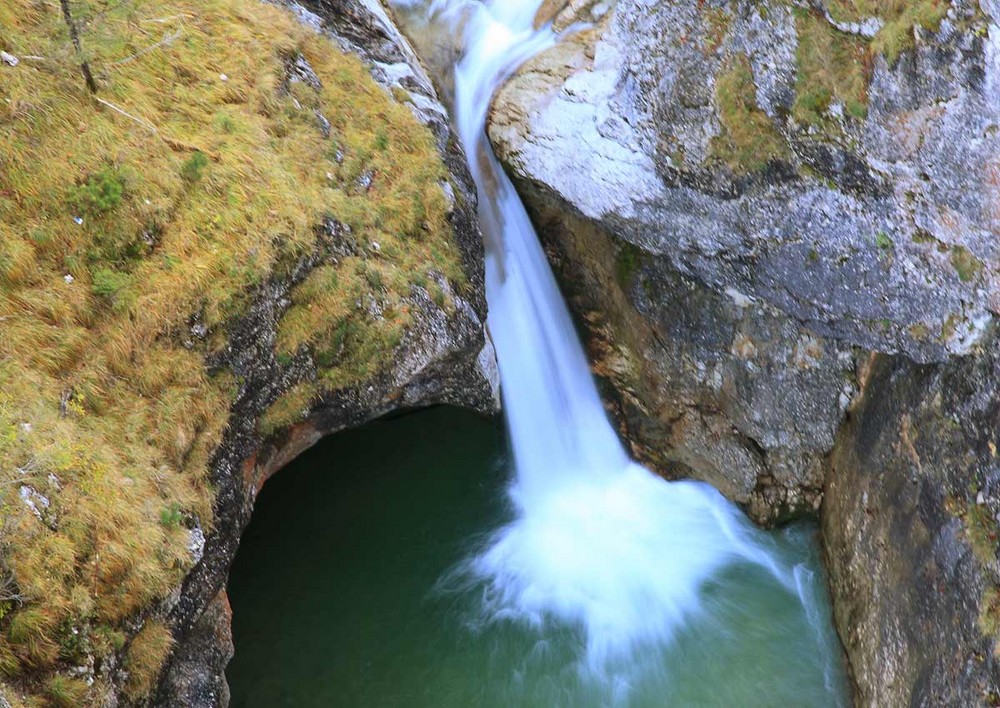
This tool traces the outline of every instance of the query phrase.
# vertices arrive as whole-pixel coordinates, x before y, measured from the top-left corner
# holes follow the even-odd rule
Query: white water
[[[739,562],[766,568],[783,587],[799,598],[817,637],[815,652],[829,653],[829,631],[815,606],[816,586],[811,574],[781,561],[770,538],[753,528],[738,510],[707,484],[664,481],[630,460],[607,419],[569,315],[525,209],[493,155],[483,132],[488,105],[496,88],[519,63],[556,40],[549,29],[531,30],[538,0],[435,0],[429,13],[463,33],[465,53],[455,70],[455,117],[481,197],[481,222],[487,241],[487,288],[490,329],[499,360],[504,408],[516,467],[516,478],[509,491],[517,517],[461,570],[485,585],[484,619],[539,624],[558,622],[582,628],[587,641],[581,668],[595,675],[639,662],[640,651],[667,645],[692,620],[713,622],[701,593],[707,580]]]

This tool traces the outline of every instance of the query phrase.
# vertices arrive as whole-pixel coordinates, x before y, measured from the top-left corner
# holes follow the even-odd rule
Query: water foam
[[[455,68],[455,118],[480,194],[480,220],[487,242],[487,295],[490,309],[488,323],[498,356],[505,413],[517,474],[508,491],[516,517],[459,569],[459,574],[485,586],[482,621],[542,625],[554,621],[581,628],[587,648],[581,664],[593,671],[634,658],[644,649],[665,645],[694,617],[704,620],[703,585],[724,567],[743,562],[767,569],[786,589],[804,599],[803,578],[777,560],[766,536],[753,528],[738,510],[707,484],[692,482],[666,482],[630,460],[606,416],[571,319],[525,209],[494,156],[483,132],[489,103],[496,89],[516,66],[557,39],[548,27],[535,31],[532,24],[539,0],[507,0],[478,3],[465,0],[435,0],[428,12],[439,22],[448,22],[464,37],[464,54]]]

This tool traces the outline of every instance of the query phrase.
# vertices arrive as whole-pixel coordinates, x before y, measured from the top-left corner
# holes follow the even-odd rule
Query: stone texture
[[[798,31],[793,9],[785,2],[681,3],[622,0],[590,30],[574,34],[524,65],[495,97],[488,135],[542,228],[540,236],[566,262],[586,265],[559,268],[597,356],[608,340],[627,369],[595,364],[617,392],[619,419],[643,458],[669,473],[708,478],[764,523],[812,509],[819,502],[823,462],[853,391],[853,350],[898,353],[926,363],[969,352],[1000,305],[1000,254],[997,173],[1000,157],[1000,28],[970,0],[955,2],[937,33],[919,31],[915,48],[891,66],[880,55],[872,61],[866,120],[844,117],[844,107],[834,102],[820,127],[796,123],[792,110],[796,92]],[[714,146],[722,130],[716,78],[737,57],[745,57],[753,76],[754,102],[771,123],[783,155],[761,167],[739,171],[717,157]]]
[[[997,519],[1000,512],[1000,461],[996,455],[1000,429],[1000,345],[995,331],[975,354],[938,365],[919,365],[901,358],[875,357],[863,377],[867,382],[833,453],[821,517],[837,623],[854,671],[860,706],[1000,706],[1000,665],[997,660],[1000,605],[996,600],[1000,569],[997,560]]]
[[[995,0],[954,0],[937,30],[912,29],[913,44],[895,62],[870,54],[865,117],[833,99],[816,125],[796,115],[802,14],[859,43],[877,31],[878,20],[834,21],[828,3],[619,0],[612,13],[523,65],[494,98],[488,130],[498,155],[524,197],[585,338],[606,401],[635,454],[670,476],[692,476],[710,481],[764,524],[820,508],[837,624],[851,661],[858,706],[999,706],[997,644],[1000,621],[997,555],[1000,352],[993,322],[1000,305],[1000,8]],[[736,164],[718,151],[728,134],[718,78],[735,65],[747,66],[753,81],[746,108],[766,126],[770,158]],[[564,17],[573,4],[552,3],[543,19]]]

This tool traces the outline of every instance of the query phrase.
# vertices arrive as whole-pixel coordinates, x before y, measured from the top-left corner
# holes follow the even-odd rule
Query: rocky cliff
[[[525,199],[586,338],[609,405],[637,455],[669,475],[709,480],[764,524],[821,509],[839,626],[853,664],[862,705],[963,705],[994,701],[998,673],[990,657],[997,630],[991,621],[996,546],[987,480],[993,468],[981,452],[992,444],[989,413],[1000,394],[989,369],[992,319],[1000,309],[1000,189],[1000,14],[995,3],[966,0],[909,2],[617,2],[545,3],[536,20],[562,31],[579,22],[560,43],[523,65],[493,100],[488,135]],[[947,453],[920,450],[953,426]],[[967,425],[963,405],[977,406],[983,425]],[[961,524],[987,524],[978,545]],[[949,399],[960,389],[979,403]]]
[[[715,482],[761,520],[818,504],[822,463],[855,387],[852,348],[904,354],[917,361],[940,361],[969,350],[999,305],[996,173],[1000,142],[996,24],[977,3],[684,3],[627,1],[614,6],[573,4],[555,18],[559,28],[578,17],[595,23],[524,65],[495,99],[489,131],[498,152],[544,227],[541,234],[568,269],[587,262],[579,277],[563,277],[595,339],[594,353],[618,390],[621,419],[640,452],[661,467],[686,470]]]
[[[125,2],[98,13],[80,6],[77,27],[98,91],[91,95],[80,75],[61,15],[47,6],[19,0],[0,9],[0,86],[0,379],[0,705],[119,705],[224,706],[228,701],[223,669],[232,652],[225,578],[263,480],[324,435],[401,409],[445,403],[493,413],[498,405],[496,365],[484,326],[483,255],[471,179],[431,83],[378,2],[264,4],[251,0]]]

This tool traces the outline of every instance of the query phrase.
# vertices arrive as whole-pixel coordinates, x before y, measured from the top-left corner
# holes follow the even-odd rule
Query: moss
[[[760,170],[786,154],[786,148],[768,116],[757,106],[755,86],[748,58],[741,54],[730,60],[716,78],[715,95],[721,127],[720,134],[711,141],[710,152],[713,158],[722,160],[735,172],[740,174]]]
[[[988,586],[984,590],[980,602],[980,610],[978,618],[978,624],[980,631],[983,635],[994,639],[1000,642],[1000,592],[996,587]]]
[[[3,45],[14,53],[45,55],[49,61],[4,68],[0,105],[0,514],[0,570],[8,570],[25,602],[4,609],[0,618],[0,671],[31,672],[30,689],[39,695],[66,664],[65,627],[78,627],[98,660],[123,649],[137,615],[176,588],[192,564],[181,519],[194,518],[210,529],[214,497],[207,470],[241,383],[236,377],[208,375],[207,348],[224,346],[226,324],[244,311],[257,284],[281,277],[280,267],[318,249],[316,225],[331,215],[351,227],[359,243],[379,242],[382,250],[319,269],[332,291],[322,296],[313,275],[295,290],[280,332],[286,358],[305,347],[323,351],[345,319],[350,322],[339,383],[353,382],[387,362],[383,349],[410,325],[405,299],[416,279],[438,272],[461,288],[464,281],[441,184],[447,174],[430,131],[371,78],[364,64],[297,22],[289,12],[254,0],[152,0],[76,5],[84,46],[101,85],[99,96],[136,119],[97,103],[83,86],[57,6],[30,0],[0,2]],[[320,92],[298,83],[285,92],[288,60],[303,56],[323,81]],[[55,526],[40,522],[16,496],[21,483],[48,497]],[[182,37],[123,62],[153,44],[151,19],[162,33],[183,29]],[[184,345],[194,315],[209,329],[205,344]],[[386,316],[376,321],[357,310],[364,297],[377,297]],[[330,120],[331,136],[325,139],[314,118],[317,109]],[[353,182],[362,173],[374,175],[370,189],[358,194]],[[137,654],[135,676],[154,675]]]
[[[990,565],[996,561],[998,534],[997,523],[985,506],[974,503],[970,503],[964,518],[967,537],[974,554],[981,564]]]
[[[634,275],[639,268],[642,262],[642,251],[636,246],[628,242],[623,242],[620,243],[615,259],[615,271],[618,282],[623,288],[627,288],[631,283]]]
[[[835,30],[818,12],[796,9],[795,14],[799,40],[796,58],[796,94],[792,114],[799,122],[812,125],[820,125],[825,121],[828,108],[835,102],[841,103],[847,115],[860,119],[867,115],[867,93],[870,57],[866,43]]]
[[[723,9],[714,7],[707,7],[703,13],[703,20],[705,27],[705,36],[704,40],[707,53],[713,53],[720,48],[729,30],[732,23],[732,18],[729,12]]]
[[[961,282],[970,282],[978,278],[983,268],[983,263],[967,249],[960,245],[952,247],[950,255],[950,260]]]
[[[893,240],[891,238],[885,231],[879,231],[876,233],[875,240],[876,246],[883,251],[891,251],[894,246]]]

